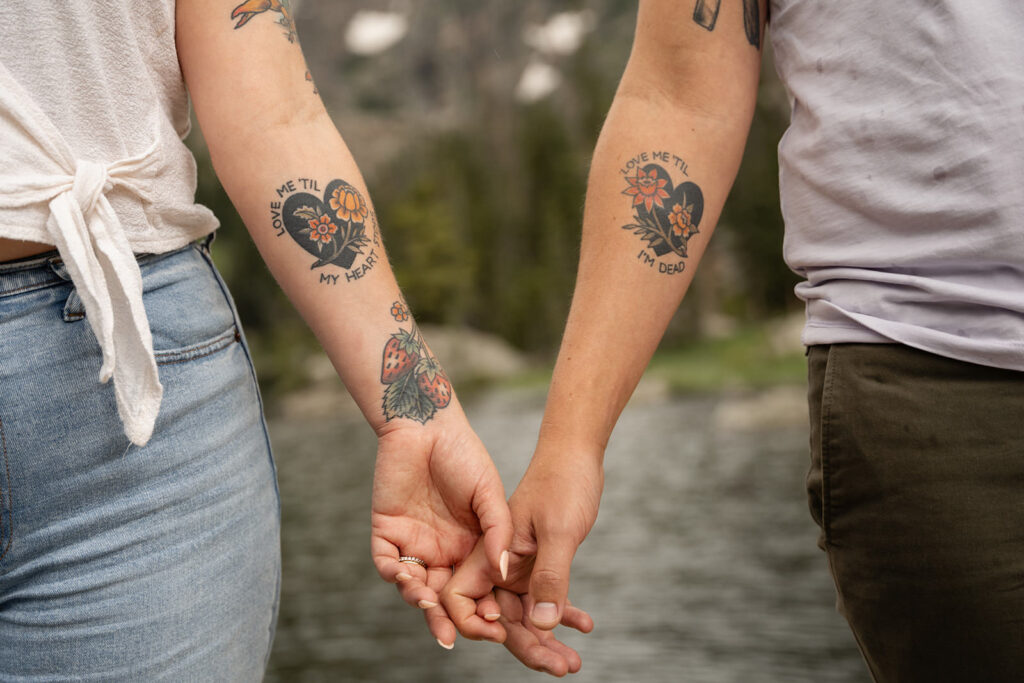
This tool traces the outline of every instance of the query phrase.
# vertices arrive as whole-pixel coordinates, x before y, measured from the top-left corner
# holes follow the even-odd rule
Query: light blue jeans
[[[165,393],[152,440],[144,448],[130,447],[118,418],[112,386],[97,381],[102,354],[61,261],[54,255],[0,265],[0,681],[256,681],[262,677],[275,627],[280,574],[279,505],[275,473],[253,369],[229,295],[204,248],[193,245],[173,253],[140,257],[145,301]]]

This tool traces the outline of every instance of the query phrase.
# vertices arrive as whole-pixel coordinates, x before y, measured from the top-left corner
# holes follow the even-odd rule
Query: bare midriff
[[[56,248],[52,245],[41,243],[17,240],[5,238],[0,238],[0,263],[29,257],[35,255],[48,252]]]

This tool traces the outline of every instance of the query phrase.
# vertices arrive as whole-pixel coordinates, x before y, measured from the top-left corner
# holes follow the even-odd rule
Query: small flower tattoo
[[[308,221],[310,232],[309,236],[312,241],[320,241],[321,245],[331,242],[333,240],[333,236],[338,230],[337,226],[331,221],[329,216],[325,214],[317,217],[317,219]]]
[[[409,319],[410,316],[407,307],[400,301],[395,301],[390,310],[391,314],[396,321],[400,323],[405,322]]]

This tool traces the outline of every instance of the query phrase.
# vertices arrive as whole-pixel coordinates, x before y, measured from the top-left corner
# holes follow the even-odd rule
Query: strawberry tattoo
[[[425,423],[433,417],[437,410],[445,408],[450,404],[453,392],[451,384],[440,364],[431,354],[417,328],[413,326],[411,330],[400,329],[390,337],[383,350],[381,373],[381,381],[385,386],[382,404],[385,420],[401,417]],[[409,319],[409,313],[404,301],[395,301],[390,312],[397,322],[403,322]]]
[[[422,394],[438,409],[446,407],[451,400],[452,390],[451,384],[438,362],[433,358],[424,358],[417,364],[416,371],[417,386]]]
[[[384,348],[381,375],[381,381],[385,384],[391,384],[410,371],[420,358],[420,343],[412,333],[401,330],[391,337]]]

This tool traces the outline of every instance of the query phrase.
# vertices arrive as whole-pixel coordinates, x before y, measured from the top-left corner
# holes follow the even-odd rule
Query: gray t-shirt
[[[795,290],[807,304],[806,344],[893,341],[959,360],[1024,371],[1024,0],[772,0],[770,26],[777,67],[793,105],[791,124],[779,146],[782,205],[786,225],[785,256],[787,264],[805,279]]]

